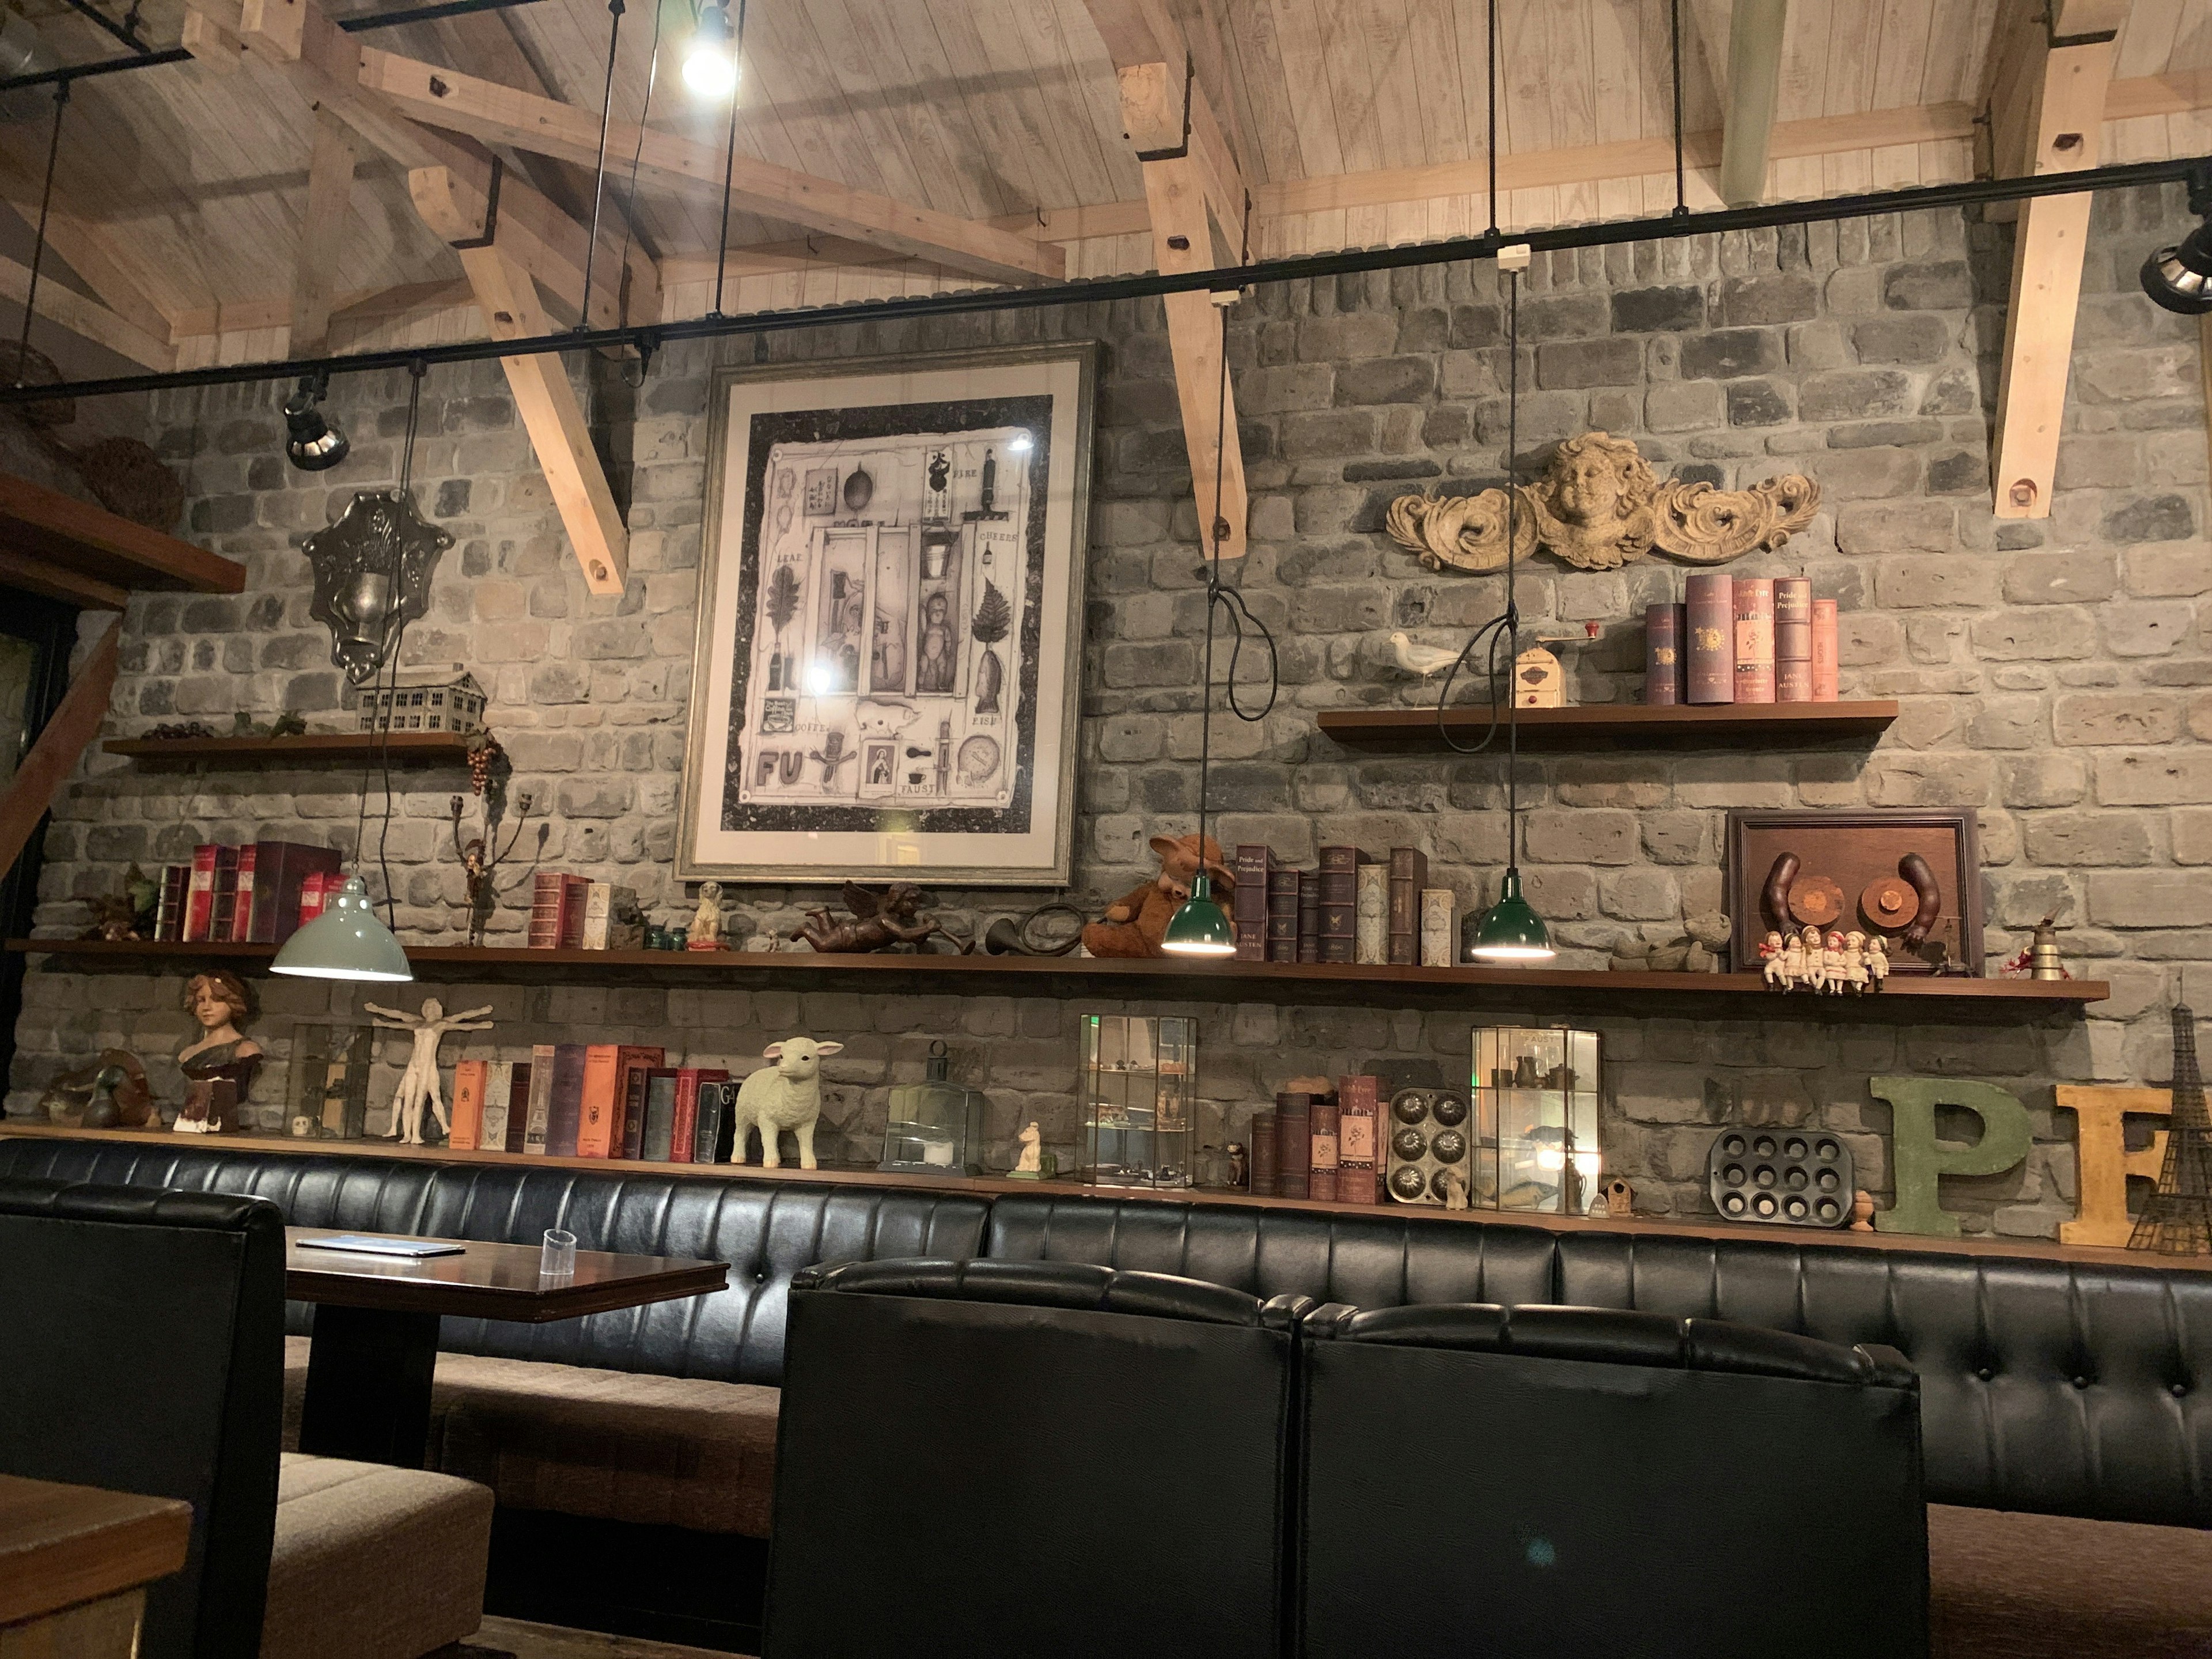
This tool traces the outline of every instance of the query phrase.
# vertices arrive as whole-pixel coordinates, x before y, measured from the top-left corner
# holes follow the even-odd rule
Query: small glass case
[[[1600,1088],[1600,1040],[1597,1032],[1559,1028],[1480,1027],[1474,1030],[1472,1082],[1476,1132],[1472,1202],[1474,1207],[1582,1215],[1601,1174],[1597,1123]]]
[[[294,1025],[285,1127],[292,1138],[365,1139],[374,1030],[369,1026],[306,1022]]]
[[[980,1091],[951,1083],[948,1078],[950,1054],[943,1041],[932,1042],[925,1063],[924,1080],[896,1085],[890,1091],[887,1127],[881,1170],[944,1175],[980,1175],[982,1127],[986,1098]]]
[[[1197,1021],[1191,1018],[1081,1015],[1082,1110],[1085,1140],[1084,1179],[1097,1185],[1177,1188],[1192,1186],[1197,1148],[1195,1126]]]

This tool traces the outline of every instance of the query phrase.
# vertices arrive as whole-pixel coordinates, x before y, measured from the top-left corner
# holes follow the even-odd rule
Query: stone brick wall
[[[2072,1211],[2072,1132],[2051,1083],[2164,1081],[2167,1005],[2212,1006],[2212,660],[2205,414],[2191,327],[2153,308],[2133,283],[2142,254],[2188,224],[2178,191],[2101,199],[2089,252],[2057,497],[2049,520],[1997,520],[1989,507],[1988,453],[2011,234],[1947,213],[1538,258],[1521,298],[1522,465],[1585,427],[1632,435],[1660,468],[1729,485],[1800,470],[1820,481],[1824,508],[1808,532],[1738,572],[1806,574],[1843,605],[1844,696],[1897,696],[1905,713],[1876,748],[1523,757],[1527,886],[1574,966],[1598,966],[1623,936],[1673,938],[1684,915],[1721,904],[1721,826],[1728,806],[1964,805],[1979,809],[1992,967],[2055,909],[2075,971],[2113,981],[2089,1018],[1972,1023],[1606,1016],[1606,1156],[1650,1209],[1700,1210],[1704,1154],[1717,1121],[1818,1122],[1850,1136],[1868,1185],[1885,1189],[1887,1114],[1866,1079],[1891,1070],[1984,1076],[2021,1092],[2037,1123],[2034,1153],[2009,1175],[1946,1185],[1972,1227],[2045,1235]],[[1387,501],[1406,489],[1475,488],[1502,472],[1506,366],[1496,274],[1462,264],[1271,287],[1242,307],[1231,329],[1254,547],[1236,580],[1279,641],[1282,696],[1261,723],[1215,716],[1213,803],[1224,842],[1263,839],[1301,863],[1323,842],[1421,845],[1465,906],[1488,902],[1505,848],[1499,758],[1352,755],[1313,731],[1317,708],[1432,702],[1435,688],[1390,666],[1389,632],[1451,646],[1501,607],[1501,580],[1426,572],[1378,532]],[[424,506],[457,536],[407,659],[471,665],[526,787],[552,805],[547,864],[630,883],[665,915],[684,906],[669,875],[691,660],[710,347],[665,351],[643,389],[592,388],[632,526],[633,580],[618,602],[586,595],[495,366],[433,371],[415,468]],[[769,336],[769,361],[1069,337],[1104,341],[1084,672],[1076,896],[1095,902],[1146,878],[1147,836],[1193,823],[1204,598],[1167,342],[1157,305],[1121,304]],[[276,458],[278,387],[164,397],[152,411],[157,442],[191,470],[193,533],[250,567],[242,598],[134,600],[114,727],[288,708],[334,722],[339,692],[295,544],[352,492],[394,473],[405,379],[342,378],[333,404],[357,435],[354,460],[330,478],[289,472]],[[849,1044],[831,1067],[830,1157],[872,1158],[887,1091],[941,1034],[994,1102],[994,1139],[1035,1115],[1063,1153],[1074,1143],[1074,1005],[1054,1000],[635,987],[444,988],[447,1003],[493,1003],[497,1053],[568,1036],[643,1041],[744,1069],[764,1042],[799,1029]],[[352,844],[356,779],[338,774],[143,775],[95,760],[59,812],[48,844],[43,921],[58,929],[130,860],[178,860],[200,839],[260,834]],[[1289,1075],[1361,1066],[1406,1083],[1461,1074],[1474,1014],[1449,1008],[1202,1005],[1201,1092],[1235,1121]],[[1577,701],[1633,700],[1640,691],[1642,606],[1680,592],[1681,570],[1663,560],[1583,574],[1541,560],[1519,580],[1527,623],[1613,625],[1569,660]],[[114,1041],[166,1052],[185,1029],[174,981],[33,975],[9,1103],[18,1111],[63,1057]],[[458,939],[459,880],[443,821],[461,775],[404,774],[385,851],[407,938]],[[346,993],[274,983],[262,1032],[281,1054],[289,1017],[343,1012]],[[814,892],[747,889],[735,926],[787,926]],[[941,894],[969,917],[1017,911],[1045,895]]]

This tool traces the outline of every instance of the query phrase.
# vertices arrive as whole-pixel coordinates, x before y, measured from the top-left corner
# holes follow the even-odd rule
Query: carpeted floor
[[[729,1659],[732,1656],[690,1647],[502,1619],[487,1618],[475,1636],[456,1653],[454,1659]]]

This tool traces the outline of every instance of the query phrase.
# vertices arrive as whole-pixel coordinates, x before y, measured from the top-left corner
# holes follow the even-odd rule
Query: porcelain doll
[[[1865,966],[1869,988],[1875,991],[1881,990],[1890,969],[1885,939],[1879,933],[1870,936],[1866,948]]]
[[[1787,958],[1788,954],[1779,932],[1769,931],[1760,945],[1759,953],[1764,965],[1762,970],[1765,982],[1770,988],[1787,989],[1791,986]]]
[[[1802,931],[1801,940],[1806,963],[1799,984],[1817,994],[1826,989],[1827,984],[1822,936],[1819,927],[1808,925]]]
[[[1863,932],[1854,930],[1846,934],[1844,951],[1844,970],[1850,989],[1855,993],[1863,993],[1868,982],[1864,949],[1867,937]]]
[[[1832,931],[1826,934],[1822,955],[1826,988],[1832,994],[1842,994],[1846,988],[1847,977],[1844,934],[1839,931]]]
[[[173,1127],[179,1133],[206,1133],[238,1127],[238,1109],[246,1103],[264,1055],[260,1045],[240,1030],[240,1023],[252,1017],[251,1000],[242,980],[227,971],[215,971],[195,975],[187,983],[184,1004],[199,1026],[199,1034],[179,1050],[176,1057],[186,1081],[186,1097]]]

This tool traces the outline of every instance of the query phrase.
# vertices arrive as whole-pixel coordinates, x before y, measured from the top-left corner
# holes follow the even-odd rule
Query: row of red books
[[[456,1064],[449,1146],[454,1150],[489,1150],[538,1155],[680,1163],[729,1161],[733,1085],[726,1068],[665,1066],[663,1048],[647,1046],[559,1043],[535,1045],[529,1062],[465,1060]]]
[[[1334,1092],[1286,1091],[1277,1094],[1275,1107],[1255,1111],[1250,1125],[1249,1191],[1255,1194],[1367,1204],[1379,1202],[1380,1079],[1370,1073],[1341,1076]]]
[[[196,847],[191,864],[165,866],[155,915],[155,937],[157,940],[281,943],[306,921],[313,920],[342,884],[341,854],[333,848],[264,840],[241,846],[204,844]]]
[[[1236,958],[1250,962],[1419,963],[1421,890],[1428,884],[1427,857],[1419,848],[1393,848],[1383,860],[1343,845],[1320,848],[1318,868],[1301,870],[1278,863],[1271,848],[1245,843],[1235,848],[1232,908]],[[1363,902],[1382,925],[1370,930],[1370,949],[1360,951],[1358,920]]]

